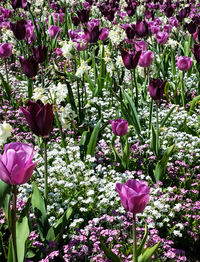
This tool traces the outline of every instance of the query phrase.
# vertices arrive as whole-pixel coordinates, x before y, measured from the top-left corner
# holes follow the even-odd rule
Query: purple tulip
[[[163,98],[165,83],[166,85],[167,80],[164,80],[164,81],[159,78],[157,79],[150,78],[149,85],[149,93],[153,100],[157,101],[161,100],[162,96]]]
[[[131,17],[135,14],[136,10],[136,8],[137,4],[135,2],[129,1],[127,3],[127,7],[125,7],[125,11],[126,11],[129,17]]]
[[[135,69],[138,63],[140,56],[142,52],[142,50],[137,51],[135,52],[132,50],[127,51],[123,50],[121,50],[121,54],[123,62],[125,67],[130,70]]]
[[[122,206],[123,204],[124,209],[134,214],[140,213],[144,210],[146,206],[149,201],[149,195],[150,189],[148,186],[146,181],[139,181],[132,179],[128,179],[125,184],[117,183],[116,185],[116,189],[119,194],[121,200]]]
[[[167,32],[161,31],[156,34],[156,39],[159,44],[166,44],[167,41],[169,37],[169,34]]]
[[[22,8],[25,9],[27,5],[27,0],[12,0],[11,4],[14,9],[18,8]]]
[[[54,38],[59,36],[61,32],[61,28],[55,25],[51,25],[53,26],[50,26],[48,30],[49,30],[49,34],[51,38]]]
[[[12,52],[12,44],[8,43],[4,43],[0,44],[0,58],[7,58],[11,56]]]
[[[140,37],[144,37],[148,35],[148,27],[146,22],[144,21],[139,20],[136,22],[135,29],[136,35]]]
[[[51,131],[53,126],[54,117],[53,110],[53,106],[48,103],[44,105],[39,99],[37,102],[28,101],[26,105],[26,108],[20,107],[25,117],[32,132],[38,136],[43,137],[49,137]]]
[[[90,43],[94,43],[98,41],[99,40],[100,32],[99,26],[100,22],[98,19],[94,19],[87,23],[87,26],[89,27],[84,29],[86,40]]]
[[[47,54],[47,48],[44,46],[39,46],[37,48],[33,47],[32,48],[32,52],[35,59],[37,63],[42,63],[46,60]]]
[[[198,64],[199,62],[200,64],[200,44],[194,44],[194,48],[192,49],[192,53],[193,53],[195,58]]]
[[[25,38],[26,34],[26,21],[23,19],[16,22],[17,23],[12,23],[11,21],[10,26],[10,27],[13,32],[14,36],[19,40],[23,40]]]
[[[129,24],[131,25],[127,25],[125,28],[126,34],[129,40],[133,39],[135,35],[135,24]]]
[[[143,51],[141,54],[139,61],[139,65],[142,67],[148,67],[152,64],[154,55],[155,54],[151,51]]]
[[[38,71],[38,64],[36,60],[35,60],[33,56],[32,56],[27,59],[26,59],[22,57],[19,58],[23,73],[29,78],[32,78],[36,76]]]
[[[194,60],[190,57],[183,56],[179,57],[176,57],[177,61],[176,66],[177,64],[178,69],[182,71],[187,71],[191,68],[193,61]]]
[[[72,19],[72,24],[73,22],[74,26],[78,26],[80,22],[80,20],[78,16],[74,16]]]
[[[107,28],[102,28],[100,31],[99,39],[102,41],[104,41],[108,39],[109,31]]]
[[[5,183],[13,185],[17,185],[27,183],[30,178],[37,163],[37,162],[32,163],[33,159],[33,148],[30,146],[24,143],[23,143],[16,142],[5,145],[3,155],[0,155],[0,179],[2,179]]]
[[[110,120],[111,125],[112,127],[112,131],[114,134],[118,136],[122,136],[126,135],[126,134],[128,130],[128,122],[124,119],[116,119],[114,120]]]
[[[141,51],[139,50],[145,51],[146,51],[146,50],[148,46],[147,42],[146,42],[143,40],[139,41],[136,41],[134,42],[136,51]]]
[[[87,23],[89,20],[90,10],[88,9],[82,9],[78,11],[77,10],[77,15],[79,19],[81,22],[82,23]]]

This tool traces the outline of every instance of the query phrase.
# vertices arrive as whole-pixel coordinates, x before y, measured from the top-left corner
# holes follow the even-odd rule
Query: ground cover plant
[[[0,261],[19,262],[44,261],[132,261],[137,262],[158,261],[200,261],[200,193],[200,49],[200,2],[193,0],[189,1],[153,0],[89,0],[81,1],[6,0],[0,2],[0,182]]]

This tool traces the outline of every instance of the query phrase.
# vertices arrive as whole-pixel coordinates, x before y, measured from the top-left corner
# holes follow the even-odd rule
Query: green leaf
[[[152,130],[152,136],[151,143],[151,147],[155,155],[158,156],[158,152],[156,150],[156,146],[157,142],[156,144],[157,136],[154,125],[151,126]]]
[[[104,243],[104,240],[101,236],[100,238],[100,247],[104,252],[107,258],[111,259],[112,262],[121,262],[120,258],[107,247]]]
[[[175,144],[173,145],[166,150],[161,160],[156,164],[156,169],[155,167],[154,173],[156,181],[156,182],[158,181],[162,181],[167,167],[167,165],[169,158],[171,155],[175,146]]]
[[[160,128],[162,128],[165,124],[172,113],[176,107],[177,106],[175,106],[171,108],[167,114],[162,120],[160,124]]]
[[[34,182],[33,187],[32,204],[34,211],[35,216],[37,220],[38,229],[39,229],[41,236],[42,240],[44,240],[48,231],[49,227],[49,225],[47,217],[45,203],[43,198],[36,184]]]
[[[200,95],[198,96],[197,96],[194,98],[193,99],[190,103],[189,116],[191,116],[193,114],[194,110],[195,107],[197,103],[200,103]]]
[[[157,250],[160,243],[159,241],[157,244],[152,247],[145,250],[143,254],[138,257],[138,262],[147,262],[151,261],[151,258],[152,256],[156,251]]]
[[[138,258],[143,252],[143,249],[147,239],[148,233],[147,224],[145,224],[145,232],[142,240],[140,245],[137,250],[137,254]]]
[[[128,107],[129,111],[127,113],[129,114],[131,122],[130,124],[132,124],[135,128],[137,134],[140,135],[141,133],[141,127],[137,112],[133,102],[130,96],[125,92],[123,92],[123,96],[124,96],[127,102]]]
[[[151,99],[150,108],[149,121],[148,135],[149,133],[150,135],[151,125],[152,127],[152,122],[153,108],[154,101],[155,100]]]
[[[5,183],[1,180],[0,181],[0,206],[1,208],[4,204],[4,201],[6,197],[6,195],[10,192],[11,186]]]
[[[21,224],[18,220],[16,224],[16,235],[17,249],[17,253],[18,261],[24,261],[25,249],[25,243],[28,237],[30,232],[29,230],[28,221],[27,217],[23,217]]]
[[[55,235],[53,227],[51,227],[48,231],[47,233],[46,240],[49,241],[55,241]]]
[[[14,249],[12,240],[12,236],[11,234],[9,241],[8,251],[8,255],[7,262],[16,262],[15,259],[14,253]]]
[[[97,140],[99,133],[101,124],[101,120],[99,120],[92,133],[90,138],[87,150],[87,155],[89,155],[94,156],[95,152],[95,151]]]
[[[0,73],[0,75],[1,83],[4,89],[6,99],[10,100],[11,96],[12,89],[11,88],[9,84],[10,83],[7,83],[4,79],[3,75]]]

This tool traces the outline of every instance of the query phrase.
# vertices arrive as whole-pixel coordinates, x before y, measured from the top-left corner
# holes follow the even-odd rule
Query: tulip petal
[[[49,136],[50,133],[53,125],[54,115],[53,116],[52,104],[51,106],[48,102],[47,104],[43,106],[37,114],[36,116],[38,128],[41,136],[46,137],[44,136]]]
[[[32,175],[34,169],[37,163],[38,162],[35,162],[32,164],[27,168],[26,169],[24,175],[23,183],[27,183]]]
[[[20,107],[20,108],[24,115],[29,126],[33,133],[36,133],[34,134],[39,135],[38,129],[34,118],[32,114],[28,111],[22,107]]]
[[[5,183],[10,184],[11,184],[11,182],[10,178],[9,173],[5,165],[1,159],[0,160],[0,179],[4,181]]]

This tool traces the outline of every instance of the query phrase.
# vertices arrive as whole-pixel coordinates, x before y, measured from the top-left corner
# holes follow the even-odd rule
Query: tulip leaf
[[[131,123],[129,124],[132,124],[135,128],[137,134],[140,135],[141,133],[141,127],[137,112],[134,104],[130,96],[125,92],[123,92],[123,96],[124,96],[127,102],[129,110],[128,113],[130,116]]]
[[[167,167],[167,165],[169,158],[171,155],[175,146],[175,144],[173,145],[168,148],[167,149],[164,154],[161,160],[156,164],[156,169],[155,167],[154,173],[156,181],[156,182],[158,181],[162,181]]]
[[[11,186],[5,183],[1,180],[0,181],[0,206],[1,208],[4,204],[4,201],[6,197],[6,195],[10,192]]]
[[[162,120],[160,124],[160,128],[162,128],[165,124],[168,119],[176,107],[177,106],[175,106],[171,108],[167,114]]]
[[[149,121],[148,135],[149,133],[150,135],[151,125],[152,127],[152,122],[153,108],[154,101],[155,100],[151,99],[150,108]]]
[[[156,147],[157,141],[156,143],[157,137],[157,136],[154,125],[151,126],[152,130],[152,134],[151,147],[155,155],[158,156],[158,152],[156,151]]]
[[[145,225],[145,232],[142,240],[140,245],[139,246],[137,250],[137,255],[138,257],[142,254],[144,246],[146,242],[148,234],[147,225],[146,223]]]
[[[143,254],[138,257],[138,262],[150,262],[151,260],[152,255],[155,253],[158,248],[158,247],[160,243],[159,241],[157,244],[152,247],[145,250]]]
[[[18,261],[24,261],[25,249],[25,244],[30,232],[28,224],[28,220],[27,217],[23,217],[22,222],[17,221],[16,224],[16,233],[17,239],[16,237],[17,247],[17,253]]]
[[[112,262],[121,262],[121,259],[104,244],[104,240],[101,236],[100,239],[100,247],[104,252],[107,258],[111,259]]]
[[[44,199],[43,199],[41,194],[36,184],[34,182],[33,187],[32,204],[34,211],[35,216],[37,220],[38,229],[39,229],[41,235],[42,241],[45,238],[48,231],[49,226],[47,217],[45,204]]]
[[[5,81],[3,76],[0,72],[0,75],[1,83],[5,93],[3,94],[5,94],[5,98],[8,100],[10,100],[11,96],[12,89],[11,88],[8,82]]]
[[[95,151],[97,140],[99,133],[101,124],[101,120],[99,120],[97,124],[93,130],[90,138],[87,150],[87,155],[89,155],[94,156],[95,152]]]
[[[200,95],[198,96],[197,96],[194,98],[193,99],[190,103],[189,116],[191,116],[193,114],[194,110],[195,107],[197,103],[200,103]]]

